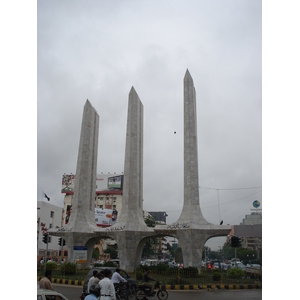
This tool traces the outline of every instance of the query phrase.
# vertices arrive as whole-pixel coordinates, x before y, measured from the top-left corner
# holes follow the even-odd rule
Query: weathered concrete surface
[[[66,247],[68,251],[68,261],[74,261],[73,253],[73,246],[85,246],[89,239],[95,236],[94,232],[97,228],[95,221],[95,214],[94,209],[96,184],[98,140],[99,130],[99,116],[91,104],[89,100],[87,100],[84,107],[83,114],[80,138],[78,155],[76,173],[76,179],[73,198],[72,211],[68,224],[63,228],[49,230],[50,235],[62,236],[66,241]],[[88,257],[91,256],[94,244],[88,248]]]
[[[99,237],[104,235],[104,232],[111,235],[117,242],[121,268],[133,272],[135,267],[139,266],[141,258],[143,246],[148,238],[155,235],[154,230],[146,226],[143,217],[143,105],[133,86],[129,94],[128,107],[125,156],[124,171],[123,196],[122,210],[116,223],[111,227],[104,230],[99,228],[96,233]]]
[[[200,273],[202,257],[202,251],[206,241],[210,238],[216,236],[225,236],[229,234],[231,227],[211,224],[204,217],[200,208],[198,169],[198,156],[197,131],[196,91],[195,90],[193,80],[187,69],[184,79],[184,200],[182,211],[178,221],[170,225],[155,226],[155,232],[158,234],[166,233],[177,238],[182,249],[183,257],[184,267],[192,266],[197,267]]]
[[[196,95],[192,77],[187,69],[184,79],[184,182],[183,209],[178,221],[173,224],[157,226],[153,229],[146,226],[143,217],[143,105],[133,87],[129,93],[124,171],[123,199],[122,210],[116,224],[109,228],[99,228],[95,225],[94,214],[94,203],[95,191],[99,116],[87,100],[84,110],[77,166],[75,187],[72,213],[68,226],[57,230],[52,230],[51,234],[64,237],[70,254],[70,261],[73,257],[73,246],[85,244],[88,248],[88,263],[91,257],[93,246],[97,239],[110,237],[117,241],[120,261],[120,267],[131,272],[139,265],[144,244],[151,237],[169,235],[177,238],[182,248],[184,267],[197,267],[200,273],[203,246],[209,238],[217,236],[226,236],[231,230],[230,226],[222,226],[209,223],[204,217],[200,209],[199,196],[198,163],[197,128],[196,105]]]

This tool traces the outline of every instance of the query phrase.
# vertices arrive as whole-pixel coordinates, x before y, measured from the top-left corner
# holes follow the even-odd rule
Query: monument
[[[87,255],[86,259],[81,259],[88,261],[91,256],[94,245],[86,247],[87,241],[95,236],[94,231],[98,229],[95,222],[95,198],[97,166],[98,134],[99,136],[99,116],[91,104],[89,100],[87,100],[84,106],[80,138],[77,163],[76,172],[76,183],[74,189],[72,212],[68,224],[64,227],[57,229],[53,228],[49,230],[50,235],[62,236],[65,239],[68,252],[68,259],[73,262],[76,258],[74,256],[74,249],[81,249],[83,253],[86,251]]]
[[[117,241],[120,264],[120,268],[133,272],[135,267],[139,267],[143,248],[146,242],[150,237],[154,237],[155,233],[152,228],[147,227],[143,218],[143,105],[133,86],[129,94],[128,105],[126,140],[124,171],[123,196],[122,201],[122,209],[116,223],[112,226],[104,230],[99,228],[96,232],[98,237],[102,237],[108,234]]]
[[[64,236],[69,253],[68,259],[73,261],[74,255],[73,251],[74,247],[83,247],[87,252],[86,266],[91,260],[91,256],[94,244],[101,238],[112,238],[117,241],[120,263],[120,267],[132,273],[135,267],[139,266],[144,245],[152,237],[171,236],[177,238],[182,249],[184,267],[197,267],[199,272],[201,268],[202,254],[203,247],[209,238],[217,236],[225,236],[230,233],[231,227],[211,224],[204,217],[201,211],[199,201],[198,156],[196,104],[196,94],[193,79],[187,69],[184,79],[184,185],[183,208],[178,221],[170,225],[158,225],[153,228],[146,227],[143,217],[143,105],[133,86],[129,92],[124,171],[124,177],[122,210],[116,224],[108,228],[98,228],[95,223],[94,216],[94,200],[95,194],[98,132],[99,116],[87,99],[84,109],[78,157],[72,214],[68,225],[57,230],[53,229],[48,232],[53,235]]]
[[[173,236],[177,238],[182,249],[184,267],[192,266],[197,268],[200,273],[202,258],[202,251],[207,240],[216,236],[225,236],[229,234],[231,227],[211,224],[204,217],[200,208],[198,169],[198,155],[197,134],[196,93],[193,80],[187,69],[184,79],[184,195],[182,212],[177,222],[173,224],[156,226],[154,229],[157,234]]]

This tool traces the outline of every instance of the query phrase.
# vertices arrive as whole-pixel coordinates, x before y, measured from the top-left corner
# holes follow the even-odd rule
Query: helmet
[[[91,293],[95,295],[97,297],[101,296],[100,295],[100,287],[97,283],[96,285],[92,285],[89,290],[90,292]]]

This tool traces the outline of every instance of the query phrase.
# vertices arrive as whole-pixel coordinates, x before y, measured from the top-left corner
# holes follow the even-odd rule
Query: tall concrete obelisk
[[[86,251],[87,259],[85,263],[76,264],[78,268],[87,267],[90,263],[94,244],[96,240],[94,231],[96,231],[97,227],[95,221],[95,214],[94,210],[95,206],[96,176],[99,125],[99,116],[88,100],[87,100],[84,107],[83,114],[80,138],[78,155],[76,172],[76,176],[72,207],[72,212],[67,226],[56,229],[55,228],[51,229],[49,233],[52,235],[63,237],[66,241],[66,247],[68,251],[68,261],[74,262],[76,258],[74,250]]]
[[[73,199],[72,210],[69,222],[66,229],[78,232],[89,232],[93,233],[97,227],[95,223],[95,199],[96,185],[97,163],[98,142],[99,126],[99,116],[88,99],[84,107],[81,131],[77,163],[76,176]]]
[[[196,98],[196,93],[193,80],[188,70],[187,69],[184,79],[184,199],[183,210],[177,222],[182,223],[189,222],[190,227],[194,227],[194,225],[198,225],[209,224],[202,214],[199,203],[199,190],[198,167],[198,154],[197,131],[197,121]]]
[[[155,235],[153,229],[146,226],[143,217],[143,105],[138,95],[132,86],[129,94],[127,123],[124,174],[122,209],[120,215],[116,223],[110,228],[106,229],[113,238],[117,241],[120,263],[120,267],[133,273],[135,267],[139,266],[141,258],[143,246],[150,237]],[[97,233],[99,236],[103,235],[99,229]]]
[[[134,88],[132,87],[129,94],[128,105],[126,140],[124,171],[124,176],[122,206],[122,210],[117,222],[113,227],[121,227],[125,226],[126,230],[148,230],[148,228],[145,224],[143,217],[143,105],[139,98],[139,97]]]
[[[177,237],[181,246],[183,255],[184,267],[194,266],[198,268],[199,274],[201,269],[202,251],[205,244],[208,239],[215,236],[226,236],[231,230],[230,226],[222,226],[209,223],[204,217],[201,211],[199,201],[198,157],[197,132],[196,94],[194,86],[193,79],[187,69],[184,79],[184,198],[182,211],[180,217],[174,224],[168,225],[157,226],[153,229],[159,234],[163,234]]]

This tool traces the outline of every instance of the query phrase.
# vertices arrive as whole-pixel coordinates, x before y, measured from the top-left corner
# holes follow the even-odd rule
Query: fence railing
[[[158,270],[154,268],[151,270],[150,277],[165,285],[196,285],[219,284],[262,284],[262,276],[261,269],[257,272],[252,272],[244,271],[240,277],[231,277],[228,271],[221,270],[217,271],[206,271],[203,269],[200,275],[196,270],[173,268],[165,270]],[[66,273],[58,267],[52,270],[52,278],[72,280],[84,281],[90,269],[76,269],[72,272]],[[127,273],[138,281],[138,283],[142,283],[144,270],[139,268],[134,271],[134,273]],[[38,267],[37,272],[38,278],[43,277],[45,269],[44,267]]]

